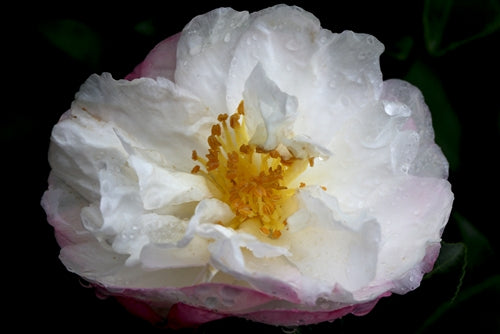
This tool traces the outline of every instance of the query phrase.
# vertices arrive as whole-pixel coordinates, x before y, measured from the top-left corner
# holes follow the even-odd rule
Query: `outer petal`
[[[399,161],[407,161],[401,167],[409,173],[415,175],[441,178],[446,179],[448,176],[448,163],[445,156],[435,142],[431,116],[430,112],[419,89],[404,81],[392,79],[384,82],[384,86],[382,99],[386,113],[396,118],[405,118],[406,120],[404,124],[401,128],[414,137],[418,136],[418,146],[414,149],[402,146],[397,148],[395,153],[400,156]]]
[[[57,241],[59,246],[63,248],[68,245],[87,242],[93,239],[92,233],[83,229],[79,223],[81,210],[87,205],[87,201],[79,195],[73,191],[63,182],[51,172],[49,179],[49,188],[42,196],[41,204],[47,214],[48,221],[54,228]]]
[[[448,220],[453,200],[450,184],[445,180],[426,178],[409,177],[402,179],[396,179],[381,186],[371,200],[369,205],[370,211],[380,221],[382,228],[382,236],[376,277],[373,284],[383,281],[395,281],[397,292],[412,290],[418,286],[424,272],[422,268],[429,268],[425,264],[433,263],[432,257],[434,246],[440,243],[443,229]]]
[[[249,16],[248,12],[238,12],[229,8],[220,8],[195,18],[184,28],[178,45],[177,56],[178,57],[175,78],[176,83],[191,90],[198,97],[207,104],[210,112],[214,115],[222,113],[231,113],[236,110],[237,104],[231,109],[226,109],[226,102],[227,80],[233,56],[234,45],[238,40],[242,30],[246,25]]]
[[[155,78],[160,77],[164,77],[174,82],[174,74],[176,66],[177,45],[180,37],[180,32],[164,40],[156,45],[149,53],[142,63],[141,63],[134,68],[133,72],[126,76],[125,79],[130,80],[143,77]]]
[[[338,128],[350,117],[380,94],[382,79],[378,61],[378,57],[383,49],[383,45],[371,36],[347,32],[337,35],[321,28],[317,18],[299,8],[278,5],[252,14],[249,26],[241,36],[235,51],[228,80],[228,109],[235,108],[241,99],[245,83],[256,65],[260,64],[268,77],[284,92],[299,99],[298,116],[294,131],[299,135],[308,136],[315,143],[328,144]]]
[[[162,78],[155,80],[144,78],[131,81],[121,80],[114,80],[108,73],[101,76],[92,75],[82,86],[72,106],[72,110],[84,110],[98,120],[103,121],[111,127],[119,129],[121,134],[134,146],[158,152],[164,156],[169,166],[179,170],[190,171],[192,167],[190,157],[193,149],[201,151],[205,149],[206,139],[210,133],[210,127],[214,119],[207,113],[206,106],[201,103],[198,98],[166,79]]]

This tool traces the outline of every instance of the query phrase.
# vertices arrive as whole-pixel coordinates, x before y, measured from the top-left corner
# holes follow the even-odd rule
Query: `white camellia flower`
[[[42,203],[61,247],[60,258],[66,267],[153,322],[165,319],[170,327],[192,326],[231,315],[277,325],[295,325],[329,321],[349,313],[367,314],[379,299],[392,293],[403,294],[419,286],[423,274],[431,269],[440,249],[441,234],[449,218],[453,199],[448,177],[448,163],[434,139],[430,113],[418,88],[400,80],[383,81],[378,59],[385,47],[373,36],[346,31],[337,34],[322,28],[316,17],[300,8],[281,5],[251,13],[222,8],[194,18],[181,32],[158,44],[138,67],[125,79],[117,80],[107,73],[89,76],[70,107],[53,129],[49,154],[52,169]]]

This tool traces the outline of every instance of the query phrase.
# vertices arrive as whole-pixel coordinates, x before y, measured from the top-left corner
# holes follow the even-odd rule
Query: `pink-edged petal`
[[[319,302],[315,308],[306,309],[301,305],[288,302],[247,288],[223,284],[210,283],[176,289],[172,288],[142,289],[122,289],[118,287],[111,287],[95,286],[96,290],[102,295],[112,295],[132,313],[156,325],[173,329],[190,328],[197,327],[208,322],[229,317],[237,317],[272,325],[281,326],[295,326],[313,324],[326,321],[333,321],[348,314],[352,314],[360,316],[369,313],[380,299],[391,295],[390,291],[383,293],[374,299],[363,303],[353,304],[332,303],[327,301]]]
[[[143,62],[136,66],[132,72],[125,77],[126,80],[131,80],[143,77],[155,78],[160,77],[164,77],[174,82],[174,74],[176,65],[177,45],[181,34],[178,33],[158,43],[149,53],[143,61]]]

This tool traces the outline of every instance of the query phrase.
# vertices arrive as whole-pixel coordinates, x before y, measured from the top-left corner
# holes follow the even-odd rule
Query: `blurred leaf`
[[[427,48],[430,53],[434,54],[441,44],[443,35],[448,19],[453,2],[453,0],[426,0],[424,5],[423,20],[424,36]]]
[[[150,36],[154,35],[155,31],[155,29],[152,18],[148,20],[142,21],[138,23],[134,26],[135,31],[136,31],[141,34],[146,36]]]
[[[424,37],[428,52],[433,55],[439,56],[464,44],[477,39],[488,35],[500,29],[500,3],[496,0],[426,0],[424,5],[423,18]]]
[[[485,279],[479,283],[465,289],[459,294],[455,300],[446,302],[440,305],[427,319],[418,332],[419,333],[425,332],[428,328],[434,324],[448,312],[459,307],[472,298],[482,294],[490,292],[491,294],[492,303],[496,303],[495,301],[500,293],[500,275],[495,275]]]
[[[414,43],[413,37],[409,36],[405,36],[395,43],[388,46],[387,53],[389,55],[400,61],[406,60],[409,56]]]
[[[454,270],[460,270],[460,282],[465,274],[466,267],[467,265],[466,260],[467,248],[464,243],[444,243],[443,241],[441,248],[439,256],[435,263],[433,270],[428,274],[427,273],[426,278],[429,278],[435,275],[448,273]]]
[[[42,33],[51,43],[74,59],[82,62],[86,64],[91,68],[96,68],[100,62],[101,42],[98,34],[85,24],[76,20],[62,19],[61,20],[45,22],[39,27]]]
[[[431,112],[432,116],[433,126],[435,131],[436,141],[443,151],[449,162],[451,170],[457,168],[459,161],[460,139],[461,128],[458,118],[453,110],[444,90],[441,80],[437,77],[427,65],[420,61],[416,61],[410,68],[406,76],[406,80],[418,87],[422,92]]]
[[[493,253],[493,249],[490,243],[486,237],[473,225],[469,221],[459,214],[455,212],[453,216],[457,222],[465,244],[467,245],[468,253],[468,261],[469,265],[473,266],[477,266],[482,263],[486,261],[490,258]]]

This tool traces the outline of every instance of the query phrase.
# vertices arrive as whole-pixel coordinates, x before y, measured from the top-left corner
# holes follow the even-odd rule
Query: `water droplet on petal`
[[[341,102],[344,107],[348,107],[350,105],[350,101],[351,102],[349,97],[344,95],[344,96],[341,97]]]
[[[229,31],[228,33],[226,33],[223,40],[225,40],[223,41],[227,43],[231,40],[231,36]]]
[[[205,300],[205,306],[208,308],[214,308],[216,306],[217,302],[217,298],[215,297],[207,297]]]

